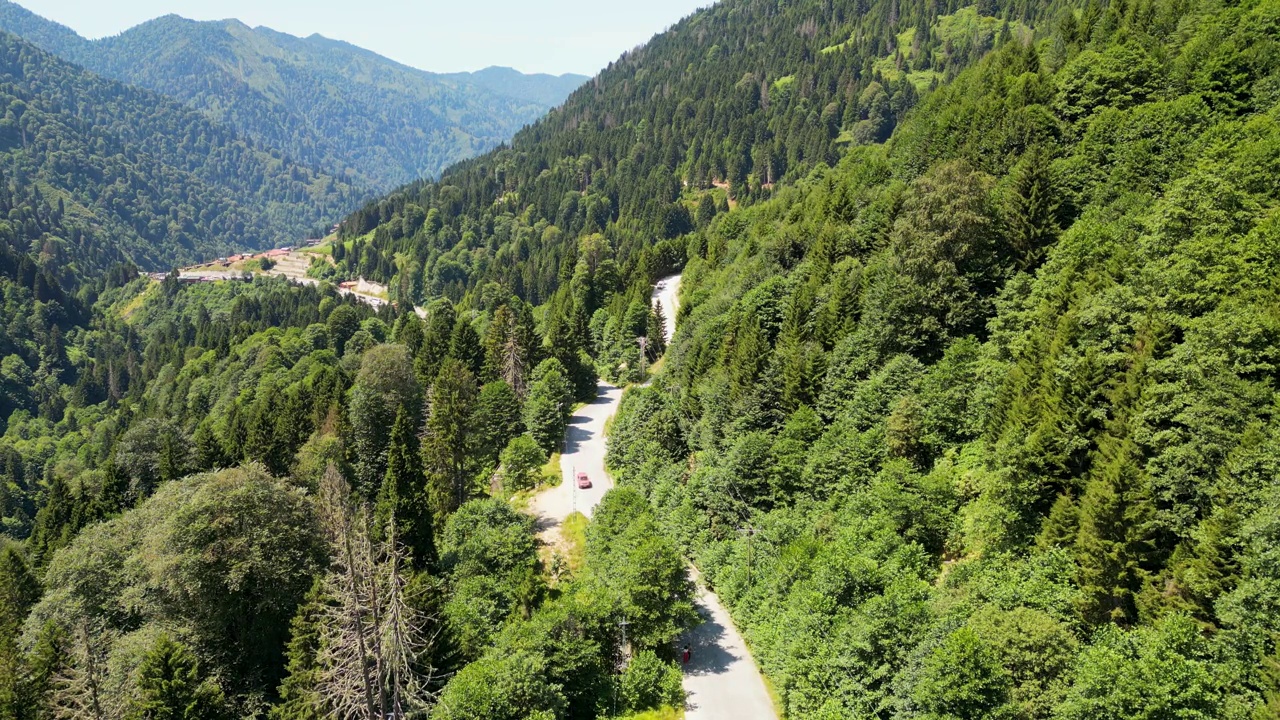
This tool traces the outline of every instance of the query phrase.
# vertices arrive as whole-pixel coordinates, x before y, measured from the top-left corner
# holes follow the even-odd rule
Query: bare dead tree
[[[325,606],[319,655],[320,677],[316,686],[325,712],[340,720],[398,720],[414,710],[429,708],[431,699],[428,657],[432,638],[430,631],[436,622],[413,609],[405,600],[406,579],[402,573],[407,551],[396,541],[394,513],[389,519],[385,542],[375,544],[371,539],[368,507],[352,505],[350,487],[334,466],[329,466],[321,483],[320,500],[322,522],[332,547],[333,561],[325,582],[332,601]]]
[[[107,648],[111,645],[104,638],[106,631],[99,627],[92,626],[87,616],[81,614],[73,632],[69,656],[53,677],[53,691],[50,697],[50,709],[54,717],[60,720],[114,720],[122,715],[118,703],[111,699],[104,690]]]
[[[501,373],[503,378],[522,400],[527,397],[528,389],[525,382],[525,374],[524,359],[525,349],[521,347],[516,320],[513,314],[508,323],[505,342],[502,351],[502,364]]]

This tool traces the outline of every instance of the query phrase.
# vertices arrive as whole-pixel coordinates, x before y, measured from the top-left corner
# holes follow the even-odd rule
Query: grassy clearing
[[[142,308],[148,298],[153,296],[159,292],[160,283],[156,282],[152,282],[147,285],[145,289],[135,295],[119,307],[119,317],[127,323],[132,321],[134,314]]]
[[[560,467],[561,455],[558,451],[551,454],[547,462],[543,467],[541,472],[542,476],[541,487],[558,487],[561,483],[563,479]]]
[[[575,573],[585,564],[586,529],[589,521],[581,512],[574,512],[567,517],[562,524],[560,529],[567,555],[566,559],[571,572]]]
[[[683,708],[675,708],[668,707],[659,709],[647,711],[625,716],[619,720],[682,720],[685,716],[685,712]]]

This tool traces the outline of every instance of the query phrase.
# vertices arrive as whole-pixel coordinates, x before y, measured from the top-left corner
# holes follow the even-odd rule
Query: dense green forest
[[[54,340],[12,338],[19,351],[3,359],[6,421],[0,440],[0,506],[7,540],[0,547],[0,718],[152,718],[157,708],[192,707],[185,718],[366,716],[360,686],[376,688],[373,717],[438,705],[437,715],[453,718],[594,717],[679,702],[681,678],[672,661],[672,642],[692,620],[691,592],[675,543],[662,537],[642,495],[615,494],[599,510],[577,569],[540,559],[531,521],[503,498],[530,488],[562,436],[574,400],[594,393],[594,376],[574,378],[544,345],[529,306],[509,295],[492,308],[458,308],[444,299],[430,305],[425,319],[344,300],[330,289],[293,286],[280,279],[197,285],[152,282],[120,267],[95,289],[92,307],[69,301],[82,315]],[[630,619],[627,650],[636,660],[625,673],[614,672],[624,651],[617,621]],[[25,298],[37,318],[47,318],[54,301]],[[40,363],[33,373],[24,348]]]
[[[347,217],[333,251],[339,274],[391,281],[395,303],[376,310],[320,287],[271,280],[201,285],[151,281],[103,254],[94,273],[63,273],[39,247],[71,215],[30,182],[12,182],[0,198],[10,223],[0,255],[5,324],[0,334],[0,718],[433,717],[484,720],[618,717],[683,701],[673,642],[696,620],[683,558],[691,558],[732,611],[788,718],[1280,718],[1280,453],[1275,416],[1279,325],[1280,7],[1276,0],[1131,0],[1002,4],[725,0],[628,54],[507,146],[402,190]],[[563,437],[573,404],[595,397],[597,379],[640,381],[639,336],[662,364],[653,385],[629,388],[611,430],[608,461],[621,486],[604,497],[571,559],[540,550],[532,520],[516,508]],[[678,330],[669,350],[648,293],[656,276],[679,268],[684,274]]]
[[[883,141],[923,93],[982,55],[1003,35],[1021,35],[1047,11],[1038,3],[1011,4],[1007,11],[990,7],[981,15],[959,2],[805,2],[731,2],[697,13],[611,65],[541,121],[515,136],[510,146],[453,167],[439,181],[414,184],[355,213],[341,224],[342,237],[359,242],[344,259],[352,273],[383,281],[397,277],[396,291],[406,296],[445,294],[455,298],[490,281],[500,282],[534,305],[546,302],[561,285],[563,265],[575,263],[576,245],[598,233],[605,236],[623,288],[680,265],[679,252],[660,240],[678,238],[729,207],[768,196],[774,183],[801,176],[816,165],[833,162],[849,145]]]
[[[101,75],[157,92],[192,106],[264,146],[276,148],[297,162],[317,167],[366,192],[385,192],[401,184],[434,175],[453,163],[491,149],[559,103],[587,78],[576,75],[525,75],[498,67],[476,73],[434,74],[406,67],[369,51],[316,35],[302,39],[265,28],[251,28],[237,21],[197,22],[169,14],[112,36],[92,42],[7,0],[0,2],[0,28],[22,36],[42,48]]]
[[[100,272],[123,261],[153,270],[229,253],[237,248],[263,248],[292,242],[319,227],[358,200],[349,185],[237,137],[232,131],[166,98],[94,76],[7,33],[0,33],[0,174],[0,201],[8,212],[0,232],[8,246],[30,257],[69,287],[74,278]]]
[[[1280,350],[1280,234],[1276,220],[1280,149],[1280,4],[1262,2],[1115,2],[1063,14],[1034,46],[1009,41],[924,99],[887,144],[856,149],[764,203],[723,216],[683,240],[687,253],[679,330],[658,384],[627,393],[610,438],[610,462],[624,484],[650,498],[665,529],[699,565],[743,629],[789,718],[1271,718],[1280,716],[1280,606],[1277,361]]]

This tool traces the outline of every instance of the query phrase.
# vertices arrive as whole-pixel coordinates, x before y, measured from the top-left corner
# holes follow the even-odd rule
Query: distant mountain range
[[[0,29],[14,33],[41,48],[103,76],[159,92],[194,107],[252,139],[369,191],[385,190],[422,177],[435,176],[447,166],[498,145],[564,99],[588,78],[577,75],[526,75],[511,69],[493,67],[473,73],[437,74],[411,68],[356,46],[317,35],[300,38],[262,27],[252,28],[236,20],[198,22],[168,14],[111,37],[91,41],[14,3],[0,0]]]
[[[5,246],[18,255],[29,254],[71,288],[78,276],[88,276],[125,260],[148,269],[161,269],[241,248],[270,247],[302,238],[351,207],[363,193],[344,181],[287,158],[171,98],[95,75],[6,32],[0,32],[0,218],[0,256]]]

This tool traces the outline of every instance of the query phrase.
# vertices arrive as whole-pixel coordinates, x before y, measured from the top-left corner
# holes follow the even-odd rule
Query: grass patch
[[[560,452],[555,452],[550,455],[547,463],[543,467],[541,472],[542,476],[542,481],[541,486],[546,487],[557,487],[561,484],[563,477],[560,466],[561,456]]]
[[[143,306],[148,298],[158,293],[161,284],[157,282],[152,282],[122,305],[119,310],[119,314],[121,319],[128,323],[132,321],[133,317]]]
[[[589,520],[580,512],[574,512],[567,517],[562,524],[560,531],[565,544],[568,565],[571,572],[576,573],[585,563],[586,530]]]
[[[777,718],[786,718],[781,698],[771,678],[763,672],[759,672],[776,714]]]
[[[619,720],[682,720],[685,716],[685,712],[684,708],[677,708],[666,707],[655,710],[651,710],[625,716]]]

